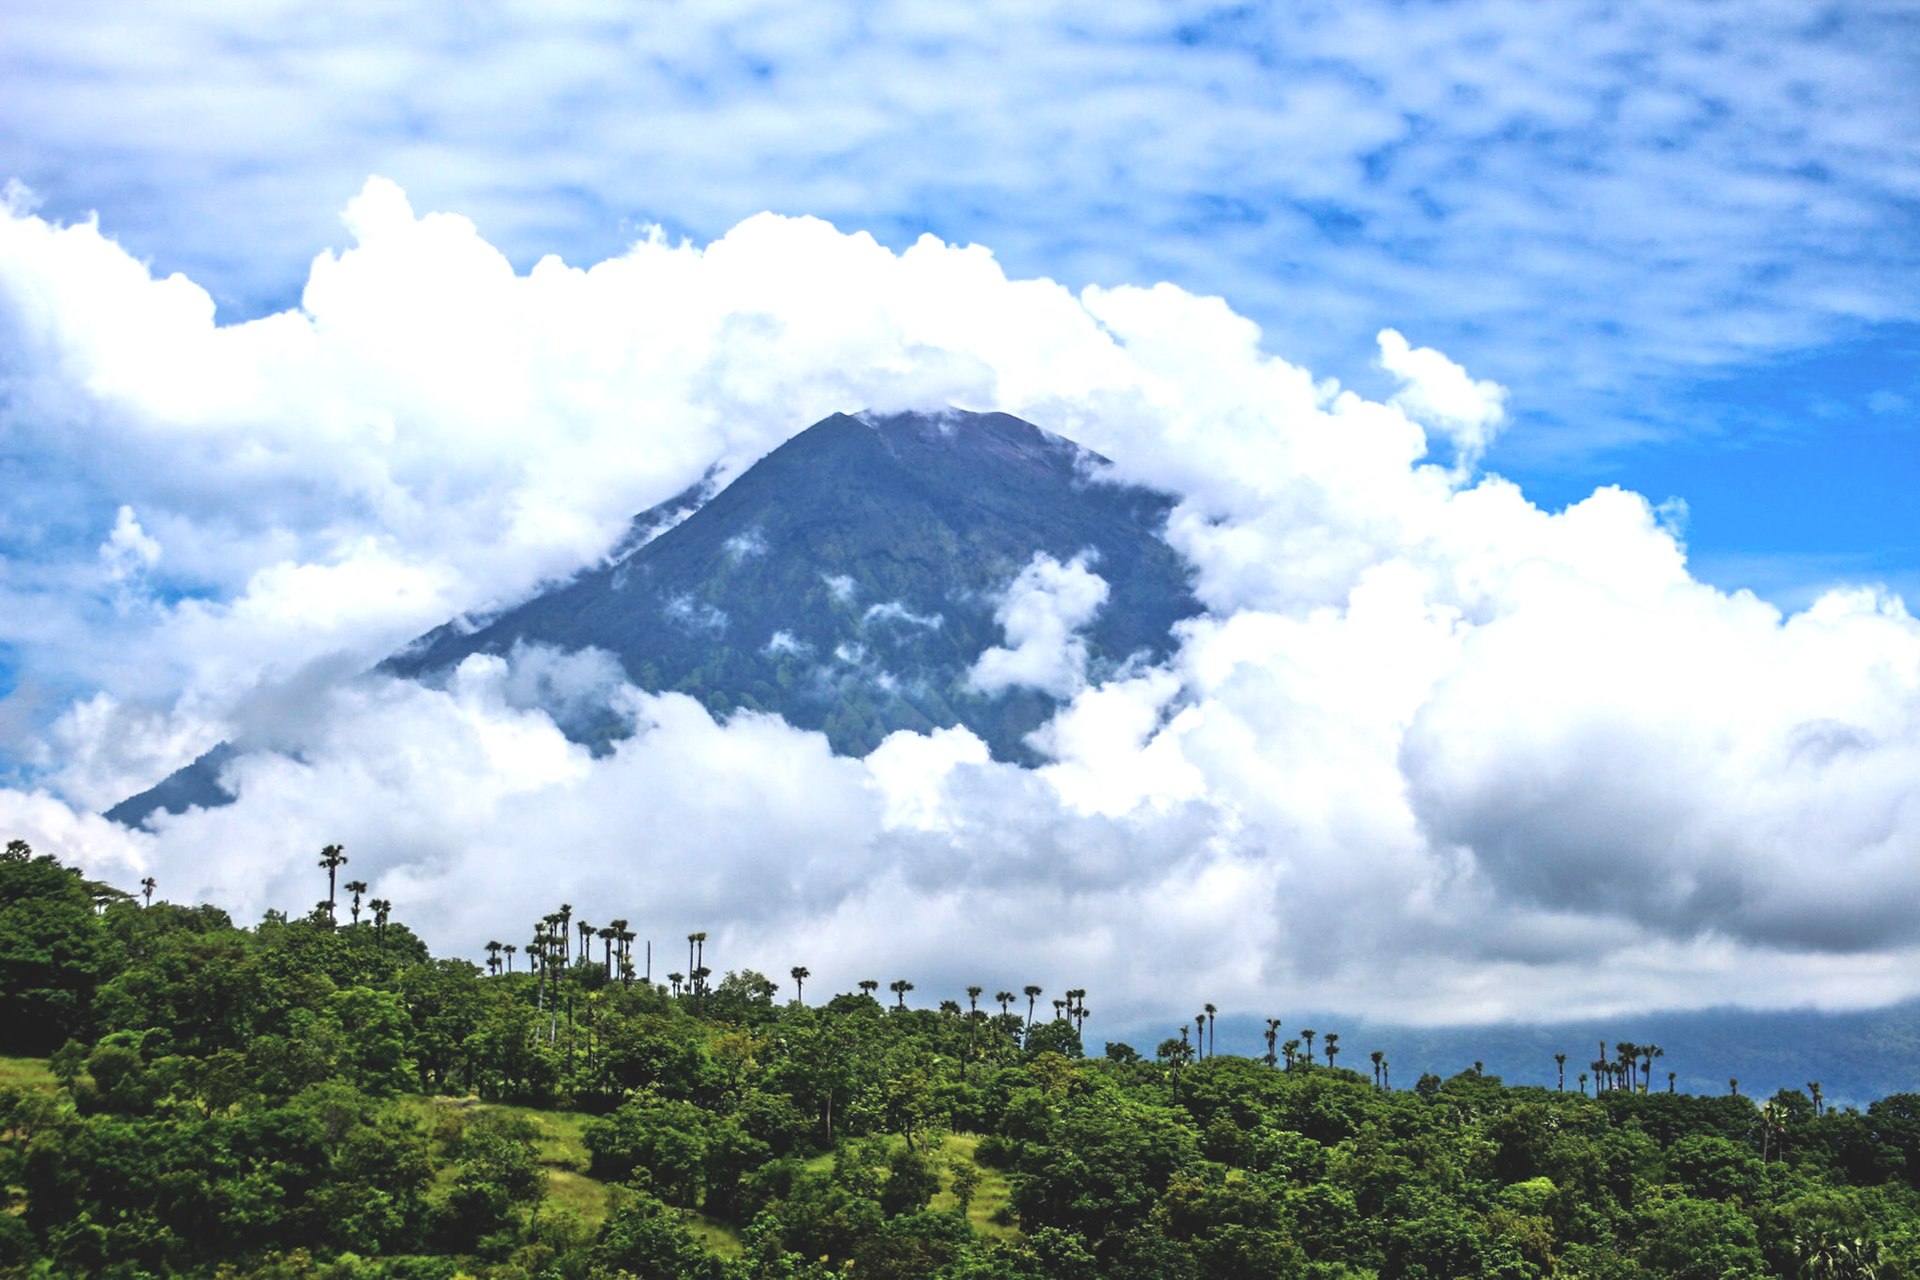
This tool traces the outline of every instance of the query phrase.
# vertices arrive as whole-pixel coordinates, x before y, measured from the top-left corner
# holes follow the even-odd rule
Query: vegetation
[[[1084,990],[1068,989],[1047,1018],[1038,986],[912,1008],[906,978],[804,1003],[752,970],[711,978],[703,934],[691,935],[687,972],[660,986],[635,970],[628,922],[584,922],[566,905],[538,922],[521,964],[435,959],[382,899],[334,898],[342,849],[322,855],[329,895],[307,916],[239,928],[217,907],[184,907],[96,884],[15,842],[0,857],[0,1054],[0,1277],[311,1277],[782,1280],[835,1277],[1393,1278],[1920,1276],[1920,1094],[1836,1109],[1814,1087],[1765,1099],[1675,1094],[1652,1046],[1604,1046],[1586,1072],[1603,1090],[1511,1088],[1476,1070],[1399,1089],[1380,1054],[1362,1071],[1339,1065],[1339,1032],[1269,1033],[1264,1060],[1212,1053],[1213,1007],[1146,1056],[1120,1043],[1083,1057]]]

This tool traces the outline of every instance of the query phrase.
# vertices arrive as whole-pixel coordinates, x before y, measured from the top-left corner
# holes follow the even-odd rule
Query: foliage
[[[1201,1278],[1874,1277],[1920,1277],[1920,1094],[1896,1094],[1857,1111],[1794,1092],[1768,1099],[1510,1088],[1476,1070],[1397,1091],[1360,1071],[1207,1055],[1176,1037],[1150,1061],[1121,1045],[1089,1060],[1071,1012],[1027,1026],[1026,1010],[884,1006],[868,992],[784,1003],[770,979],[749,970],[666,989],[623,974],[605,948],[509,973],[431,957],[400,921],[335,926],[325,915],[238,928],[217,909],[140,904],[16,845],[0,861],[0,1006],[10,1049],[39,1055],[0,1059],[0,1277],[374,1277],[396,1280],[824,1279]]]

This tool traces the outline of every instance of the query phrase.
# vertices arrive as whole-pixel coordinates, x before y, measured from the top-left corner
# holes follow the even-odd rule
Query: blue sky
[[[1913,324],[1920,321],[1920,20],[1907,4],[1447,4],[990,6],[959,13],[854,5],[471,6],[410,12],[296,4],[257,9],[10,4],[0,60],[0,156],[53,218],[99,213],[107,231],[160,271],[185,270],[236,319],[292,304],[315,252],[344,243],[336,212],[370,172],[396,179],[420,206],[461,211],[523,268],[548,252],[582,264],[616,252],[648,223],[704,241],[760,209],[820,216],[900,249],[921,233],[989,246],[1012,274],[1085,285],[1168,281],[1227,300],[1264,327],[1268,350],[1370,390],[1373,333],[1391,325],[1509,387],[1514,420],[1487,461],[1551,502],[1612,482],[1688,502],[1695,563],[1713,580],[1801,604],[1828,579],[1881,579],[1912,591],[1920,568],[1900,483],[1920,476]]]
[[[1911,513],[1920,445],[1920,13],[1892,2],[1140,4],[607,3],[148,5],[11,0],[0,29],[0,825],[97,869],[256,910],[310,899],[305,848],[335,841],[443,947],[500,932],[545,892],[599,901],[653,870],[659,908],[775,973],[794,961],[950,976],[953,919],[1027,974],[1081,964],[1135,1014],[1186,1006],[1199,978],[1235,999],[1294,982],[1374,1017],[1510,1018],[1718,1004],[1868,1006],[1919,995],[1920,542]],[[1037,771],[991,763],[966,734],[907,735],[857,762],[792,729],[640,693],[590,654],[523,653],[432,690],[363,674],[404,640],[458,613],[507,603],[603,554],[630,516],[720,466],[730,474],[831,411],[948,405],[1004,408],[1071,435],[1181,499],[1166,536],[1193,563],[1206,612],[1165,666],[1082,688],[1062,592],[1031,600],[1064,701]],[[240,803],[131,834],[95,815],[225,739]],[[564,741],[540,697],[606,697],[641,727],[619,751],[592,758]]]

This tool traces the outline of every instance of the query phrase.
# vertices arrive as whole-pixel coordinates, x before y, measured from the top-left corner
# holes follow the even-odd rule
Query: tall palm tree
[[[351,896],[350,908],[352,924],[357,925],[360,912],[362,895],[367,892],[368,886],[366,882],[357,879],[348,882],[344,886]]]
[[[1579,1093],[1582,1097],[1586,1096],[1586,1086],[1589,1078],[1587,1072],[1581,1072],[1578,1076]]]
[[[608,982],[612,980],[614,972],[612,960],[612,946],[620,927],[624,927],[625,921],[616,921],[596,930],[596,935],[603,943],[604,948],[603,961]]]
[[[488,964],[490,974],[498,974],[500,967],[500,953],[503,945],[497,940],[491,940],[484,945],[489,957]]]
[[[145,877],[140,881],[145,905],[150,906],[152,897],[157,885],[156,878],[150,875]]]
[[[1381,1082],[1381,1066],[1384,1060],[1384,1052],[1377,1049],[1369,1053],[1373,1069],[1374,1078],[1377,1088]]]
[[[877,980],[868,979],[860,980],[857,984],[863,994],[869,998],[873,998],[873,994],[878,988],[880,984]]]
[[[334,923],[334,905],[336,898],[336,882],[338,868],[350,860],[341,845],[331,844],[322,849],[319,865],[328,871],[329,887],[327,903],[329,922]]]
[[[977,1000],[984,992],[984,988],[978,985],[971,985],[966,988],[966,994],[968,998],[970,1014],[977,1012]]]
[[[562,903],[558,911],[559,921],[558,942],[562,953],[560,958],[563,964],[571,962],[571,943],[573,906],[568,903]]]
[[[1003,990],[996,993],[995,1000],[1001,1005],[1003,1017],[1010,1013],[1010,1005],[1015,996],[1013,992]]]
[[[1812,1099],[1817,1117],[1823,1114],[1823,1102],[1822,1087],[1819,1081],[1807,1082],[1807,1089]]]
[[[368,905],[373,913],[375,929],[375,937],[376,945],[384,941],[384,931],[387,925],[393,905],[389,899],[380,898],[369,900]]]
[[[806,978],[810,976],[810,970],[804,966],[796,966],[790,969],[790,975],[795,982],[796,992],[796,1002],[804,1006],[804,998],[803,985]]]
[[[689,949],[689,963],[687,969],[689,976],[696,971],[696,947],[697,933],[690,932],[686,937]]]
[[[704,931],[699,931],[694,936],[696,947],[696,962],[695,971],[700,979],[700,987],[703,994],[706,988],[705,977],[710,971],[704,964],[704,943],[709,935]]]
[[[1324,1038],[1323,1050],[1326,1056],[1329,1069],[1335,1067],[1334,1059],[1338,1052],[1339,1033],[1335,1032],[1328,1032]]]
[[[677,972],[672,972],[667,975],[669,981],[671,985],[671,993],[676,996],[680,994],[681,985],[683,981],[683,975]]]
[[[1677,1073],[1670,1070],[1667,1075],[1669,1086],[1669,1095],[1675,1093]]]
[[[1204,1061],[1206,1055],[1206,1016],[1204,1012],[1195,1016],[1195,1045],[1198,1057]]]
[[[581,954],[578,960],[582,966],[590,964],[591,960],[590,954],[591,940],[595,935],[595,927],[583,919],[575,925],[580,937]]]
[[[1281,1024],[1281,1020],[1269,1017],[1266,1021],[1265,1039],[1267,1048],[1264,1064],[1271,1068],[1276,1065],[1277,1058],[1276,1051],[1276,1041]]]
[[[1030,1029],[1034,1020],[1034,1005],[1043,989],[1037,985],[1029,984],[1023,987],[1023,993],[1029,998],[1029,1016],[1027,1024]]]
[[[1739,1096],[1739,1082],[1737,1077],[1733,1077],[1729,1079],[1729,1085],[1730,1095],[1735,1096]]]
[[[510,975],[513,971],[513,959],[518,950],[517,946],[513,944],[503,944],[503,950],[506,955],[507,971]]]
[[[897,995],[897,1008],[905,1010],[905,995],[913,989],[915,984],[909,981],[902,979],[889,984],[889,988]]]
[[[1289,1039],[1282,1044],[1281,1049],[1285,1062],[1285,1069],[1290,1072],[1294,1069],[1301,1043],[1299,1039]]]
[[[1310,1070],[1313,1060],[1313,1042],[1318,1032],[1312,1029],[1303,1029],[1301,1035],[1306,1044],[1306,1052],[1304,1060],[1304,1066]]]
[[[1653,1063],[1655,1059],[1664,1057],[1664,1049],[1660,1046],[1654,1044],[1641,1047],[1641,1051],[1644,1058],[1644,1068],[1646,1079],[1650,1084],[1652,1077]]]
[[[1563,1052],[1553,1055],[1557,1065],[1558,1079],[1558,1090],[1564,1092],[1564,1071],[1567,1055]]]
[[[1217,1023],[1217,1008],[1213,1003],[1207,1002],[1202,1006],[1208,1019],[1208,1057],[1214,1056],[1215,1048],[1215,1027]]]

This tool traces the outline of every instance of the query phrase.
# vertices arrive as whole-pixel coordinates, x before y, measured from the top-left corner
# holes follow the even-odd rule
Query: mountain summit
[[[793,437],[703,502],[697,490],[642,515],[605,561],[489,619],[458,619],[424,635],[381,665],[387,674],[433,682],[473,654],[507,655],[524,645],[608,651],[638,687],[693,695],[717,716],[743,709],[775,712],[796,726],[823,731],[839,754],[866,754],[889,732],[966,725],[1001,759],[1032,761],[1023,739],[1058,708],[1058,693],[1026,685],[984,690],[969,677],[982,654],[1008,642],[998,614],[1011,586],[1040,555],[1066,565],[1077,557],[1106,583],[1107,596],[1077,634],[1088,678],[1098,680],[1133,660],[1165,657],[1174,623],[1199,612],[1185,563],[1161,536],[1172,498],[1102,479],[1106,459],[1009,414],[949,412],[830,416]],[[209,794],[176,776],[108,813],[125,823]],[[565,725],[570,735],[602,747],[628,730],[610,714]]]

